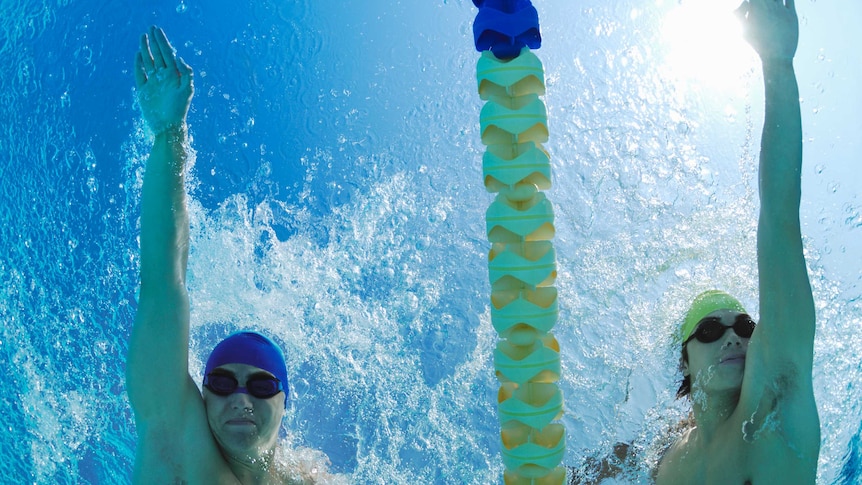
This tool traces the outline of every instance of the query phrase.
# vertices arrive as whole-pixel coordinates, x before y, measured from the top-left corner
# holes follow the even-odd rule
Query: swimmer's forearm
[[[186,127],[176,127],[157,135],[146,166],[142,195],[141,222],[141,279],[142,289],[149,286],[163,287],[167,285],[184,287],[188,249],[189,226],[184,183],[184,168],[189,155],[186,140]]]
[[[765,117],[761,143],[760,162],[760,181],[761,201],[770,219],[799,227],[798,215],[801,189],[802,141],[801,118],[798,87],[791,59],[763,60],[763,71],[765,87]]]

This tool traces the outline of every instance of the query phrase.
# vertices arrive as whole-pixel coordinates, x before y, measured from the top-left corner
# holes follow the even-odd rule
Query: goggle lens
[[[702,320],[690,337],[686,341],[686,343],[695,338],[702,343],[710,343],[719,340],[724,334],[727,329],[732,328],[737,335],[742,338],[751,338],[756,325],[749,315],[743,314],[739,314],[732,326],[727,326],[721,323],[720,319],[712,317]]]
[[[281,385],[278,379],[265,377],[258,377],[256,378],[252,378],[247,381],[246,386],[250,394],[256,397],[263,398],[269,398],[274,396],[281,391]]]
[[[206,376],[204,380],[204,386],[212,392],[221,396],[227,396],[236,392],[246,393],[258,398],[266,399],[274,396],[283,390],[281,383],[277,378],[266,376],[253,376],[246,380],[246,387],[240,387],[236,378],[231,375],[219,373],[211,373]]]

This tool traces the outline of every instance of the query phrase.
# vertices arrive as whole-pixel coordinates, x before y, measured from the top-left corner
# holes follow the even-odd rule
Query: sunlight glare
[[[756,59],[754,51],[743,39],[741,26],[734,13],[738,0],[688,0],[682,2],[667,13],[662,28],[662,36],[668,50],[664,68],[669,74],[681,81],[701,84],[716,89],[737,91],[743,89],[745,74],[750,72]]]

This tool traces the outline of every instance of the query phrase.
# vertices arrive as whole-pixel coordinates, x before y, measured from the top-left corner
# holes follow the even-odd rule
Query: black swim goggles
[[[710,343],[719,340],[724,334],[727,329],[732,328],[737,335],[742,338],[751,338],[756,325],[749,315],[745,314],[741,314],[736,317],[734,324],[729,326],[723,324],[719,318],[715,317],[706,317],[699,322],[695,330],[687,340],[683,343],[683,347],[690,341],[695,338],[702,343]]]
[[[203,385],[212,392],[220,396],[227,396],[234,393],[241,393],[248,394],[254,397],[264,399],[270,398],[283,391],[283,386],[279,379],[265,374],[256,374],[249,377],[246,381],[245,387],[240,387],[238,381],[233,375],[224,373],[210,373],[204,377]]]

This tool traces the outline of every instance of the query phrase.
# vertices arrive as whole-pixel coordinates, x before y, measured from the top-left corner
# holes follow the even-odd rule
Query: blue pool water
[[[472,21],[476,11],[471,1],[257,1],[240,7],[234,2],[185,0],[137,2],[3,0],[0,24],[0,358],[8,372],[0,384],[0,483],[126,483],[130,480],[136,435],[122,377],[137,288],[139,200],[142,168],[149,141],[134,103],[132,61],[140,33],[150,24],[160,24],[196,72],[196,92],[189,120],[196,156],[191,182],[192,240],[188,282],[192,300],[192,374],[199,381],[203,360],[216,340],[238,328],[254,327],[274,335],[287,350],[292,396],[285,424],[285,442],[313,462],[326,453],[330,470],[351,483],[497,483],[501,474],[491,354],[496,336],[489,323],[484,211],[491,199],[482,186]],[[639,457],[625,480],[644,484],[664,429],[686,413],[685,403],[674,401],[676,358],[668,335],[684,305],[708,281],[737,293],[756,314],[755,273],[756,157],[762,113],[762,83],[749,52],[699,65],[678,49],[698,42],[697,16],[674,24],[677,15],[720,3],[704,0],[536,1],[542,25],[553,170],[561,315],[555,333],[561,342],[569,465],[609,453],[616,440],[632,441]],[[858,54],[862,3],[798,0],[802,38],[796,62],[803,105],[805,148],[802,223],[818,314],[814,379],[823,437],[818,484],[860,483],[862,237],[859,162],[862,157]]]

